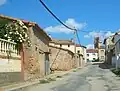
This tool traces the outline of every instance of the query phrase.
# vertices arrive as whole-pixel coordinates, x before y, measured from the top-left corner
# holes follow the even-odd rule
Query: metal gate
[[[48,75],[50,72],[50,65],[49,58],[49,54],[46,53],[45,56],[45,75]]]

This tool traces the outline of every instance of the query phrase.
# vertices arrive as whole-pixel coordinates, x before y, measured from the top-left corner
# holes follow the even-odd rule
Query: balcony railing
[[[11,56],[19,56],[20,54],[20,53],[18,49],[17,47],[16,49],[16,43],[15,42],[11,42],[4,39],[0,39],[0,54],[6,56],[10,55]]]

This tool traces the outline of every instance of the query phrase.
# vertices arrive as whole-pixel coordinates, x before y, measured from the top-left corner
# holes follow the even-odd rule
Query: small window
[[[94,52],[92,55],[96,55]]]
[[[89,62],[89,59],[87,59],[87,62]]]
[[[104,56],[101,56],[101,59],[104,59]]]
[[[70,45],[67,46],[70,47]]]
[[[104,50],[101,50],[101,52],[104,52]]]
[[[94,57],[93,60],[96,60]]]
[[[49,49],[50,54],[51,53],[51,49]]]
[[[60,47],[62,47],[62,44],[60,44]]]
[[[78,53],[80,53],[79,49],[77,52]]]
[[[37,51],[37,47],[35,47],[36,52]]]

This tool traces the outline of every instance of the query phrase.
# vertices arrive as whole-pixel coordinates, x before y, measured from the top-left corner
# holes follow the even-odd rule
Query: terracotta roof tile
[[[0,18],[5,19],[7,19],[13,21],[21,20],[24,24],[28,24],[30,26],[36,26],[36,28],[42,32],[43,32],[44,36],[45,35],[50,41],[51,39],[47,33],[36,23],[35,22],[31,22],[24,20],[20,19],[7,16],[1,15],[0,13]]]
[[[98,50],[94,49],[87,49],[87,53],[98,53]]]

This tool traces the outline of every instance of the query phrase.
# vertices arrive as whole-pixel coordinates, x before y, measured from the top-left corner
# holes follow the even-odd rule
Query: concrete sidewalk
[[[43,78],[33,80],[24,82],[20,82],[20,83],[13,84],[6,86],[0,87],[0,91],[10,91],[15,90],[21,88],[27,87],[32,85],[39,84],[41,79],[42,80],[43,80],[47,78],[57,78],[57,76],[63,76],[73,71],[73,70],[77,70],[81,68],[75,68],[77,69],[73,69],[69,71],[63,71],[65,72],[61,71],[58,71],[53,74],[51,74],[47,76],[46,76]]]

